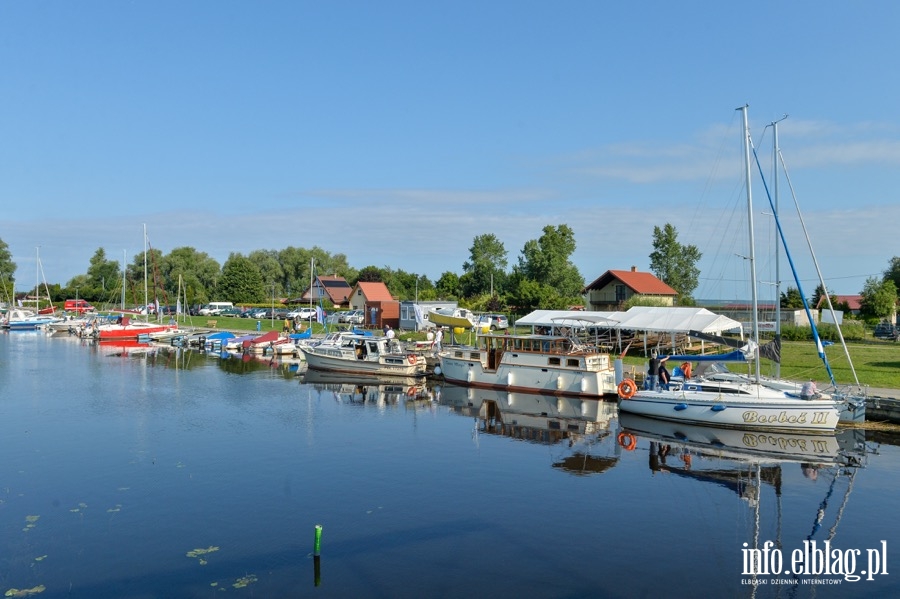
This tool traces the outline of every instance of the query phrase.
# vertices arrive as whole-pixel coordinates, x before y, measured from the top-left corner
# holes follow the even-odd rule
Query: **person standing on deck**
[[[650,383],[649,390],[656,391],[659,387],[659,372],[661,364],[666,361],[668,357],[659,358],[657,352],[653,349],[649,363],[648,374]]]

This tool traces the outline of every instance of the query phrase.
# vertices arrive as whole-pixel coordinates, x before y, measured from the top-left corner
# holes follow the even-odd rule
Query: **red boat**
[[[165,332],[178,329],[176,324],[167,324],[143,322],[132,322],[129,317],[123,316],[120,323],[100,325],[97,332],[97,337],[101,340],[128,339],[137,339],[142,335],[148,335],[153,333]]]

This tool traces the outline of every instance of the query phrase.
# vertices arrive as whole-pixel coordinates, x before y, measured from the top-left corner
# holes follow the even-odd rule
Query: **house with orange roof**
[[[832,302],[836,310],[842,309],[839,306],[846,304],[850,313],[856,316],[860,315],[862,295],[831,295]],[[827,309],[828,306],[824,296],[819,299],[816,309]]]
[[[349,300],[350,309],[363,310],[365,315],[365,326],[372,328],[382,328],[386,325],[399,329],[400,302],[393,297],[384,282],[358,282],[351,293]]]
[[[638,271],[634,265],[630,270],[608,270],[594,281],[585,287],[582,292],[586,299],[586,306],[588,311],[617,311],[622,310],[625,303],[634,296],[638,296],[660,300],[664,306],[674,306],[678,292],[651,273]]]
[[[323,299],[330,301],[334,306],[339,308],[347,306],[353,290],[345,278],[334,274],[336,275],[321,275],[315,277],[312,287],[305,290],[301,297],[302,302],[318,302]]]

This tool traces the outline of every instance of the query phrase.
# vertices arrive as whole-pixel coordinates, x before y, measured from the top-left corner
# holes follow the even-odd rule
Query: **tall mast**
[[[747,109],[749,105],[745,105],[739,108],[742,112],[743,124],[744,161],[746,184],[748,217],[749,239],[750,279],[751,286],[752,340],[756,344],[754,360],[755,366],[755,379],[758,383],[760,377],[759,344],[758,300],[755,252],[755,241],[751,185],[750,138]]]
[[[126,263],[127,251],[123,249],[123,280],[122,284],[121,305],[122,310],[126,309],[125,308],[126,294],[126,284],[127,286],[126,277],[127,267]]]
[[[148,321],[149,319],[149,315],[147,273],[147,246],[146,223],[143,226],[143,238],[144,246],[143,259],[144,281],[144,305],[147,312]]]
[[[39,296],[40,274],[40,268],[39,245],[36,248],[36,281],[34,290],[35,302],[35,312],[39,312]]]
[[[776,239],[775,248],[775,321],[775,335],[776,345],[780,348],[781,336],[781,318],[780,295],[781,284],[780,275],[780,245]],[[780,150],[778,142],[778,132],[777,125],[779,121],[788,118],[786,114],[782,119],[772,122],[773,132],[773,180],[774,210],[777,219],[779,211],[779,196],[778,157]],[[774,374],[776,378],[780,378],[780,360],[774,362]]]

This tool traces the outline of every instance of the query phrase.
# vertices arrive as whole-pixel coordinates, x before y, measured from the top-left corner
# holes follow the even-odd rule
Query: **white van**
[[[199,310],[199,314],[204,316],[217,315],[222,311],[228,308],[232,308],[234,307],[232,302],[211,302]]]

